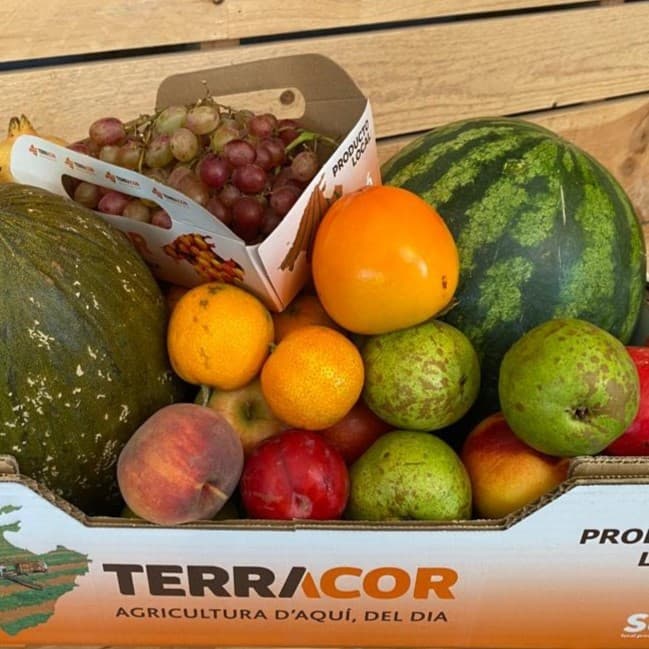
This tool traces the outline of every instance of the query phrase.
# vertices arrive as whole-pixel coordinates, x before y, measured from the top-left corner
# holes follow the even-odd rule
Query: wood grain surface
[[[305,21],[303,0],[266,0],[263,5],[249,0],[226,0],[217,3],[212,0],[116,0],[98,3],[92,0],[48,0],[44,2],[26,2],[22,0],[4,0],[0,4],[0,23],[4,26],[0,41],[0,61],[10,61],[147,47],[156,47],[228,39],[238,39],[298,32],[427,19],[454,15],[580,4],[587,0],[434,0],[408,0],[397,2],[390,0],[331,0],[309,3],[309,15]]]

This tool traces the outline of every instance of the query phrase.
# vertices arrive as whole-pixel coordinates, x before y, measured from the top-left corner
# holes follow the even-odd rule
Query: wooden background
[[[526,117],[559,132],[596,156],[625,186],[649,235],[649,1],[515,0],[327,0],[305,3],[301,0],[70,0],[1,0],[0,7],[0,129],[12,115],[26,114],[40,131],[72,140],[85,136],[88,125],[99,116],[115,115],[127,120],[153,110],[158,83],[169,74],[287,54],[322,53],[342,65],[372,102],[381,159],[386,159],[417,134],[462,116],[511,115]]]

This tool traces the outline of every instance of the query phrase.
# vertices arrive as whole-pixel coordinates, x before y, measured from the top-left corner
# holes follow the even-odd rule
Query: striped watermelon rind
[[[547,129],[521,119],[488,117],[455,122],[431,131],[414,140],[384,164],[381,171],[383,183],[410,189],[436,208],[447,223],[458,245],[461,266],[455,306],[443,318],[466,334],[478,352],[483,374],[479,406],[484,412],[498,410],[497,379],[500,362],[507,349],[528,330],[546,320],[557,317],[581,318],[604,328],[625,343],[629,341],[641,310],[646,278],[646,251],[642,228],[629,197],[614,177],[591,155]]]

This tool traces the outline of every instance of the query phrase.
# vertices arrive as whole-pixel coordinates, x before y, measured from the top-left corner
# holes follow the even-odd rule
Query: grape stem
[[[338,142],[334,139],[325,135],[306,130],[301,130],[300,134],[289,143],[285,148],[287,153],[304,143],[309,142],[313,142],[316,144],[319,142],[324,142],[335,148],[338,146]]]

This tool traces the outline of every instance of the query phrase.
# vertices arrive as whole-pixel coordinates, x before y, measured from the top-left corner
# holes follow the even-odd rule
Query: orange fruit
[[[332,328],[337,328],[337,325],[327,313],[316,295],[311,293],[299,293],[283,311],[271,314],[274,322],[275,338],[275,342],[279,343],[288,333],[306,325],[317,325],[328,326]]]
[[[259,372],[269,352],[274,336],[273,321],[269,311],[260,300],[243,289],[230,284],[211,282],[194,287],[181,296],[171,314],[167,334],[167,349],[172,367],[181,378],[190,383],[228,390],[237,389],[251,381]]]
[[[261,371],[261,388],[268,405],[275,415],[291,427],[313,430],[321,430],[336,423],[349,412],[360,396],[364,380],[364,367],[360,352],[342,333],[331,328],[318,325],[307,325],[291,332],[277,345],[264,364]]]
[[[401,188],[380,185],[366,187],[345,195],[334,203],[325,214],[315,236],[312,263],[313,282],[320,301],[333,320],[346,330],[362,334],[380,334],[414,325],[433,317],[450,304],[456,289],[459,277],[459,255],[453,235],[437,211],[416,194]]]

